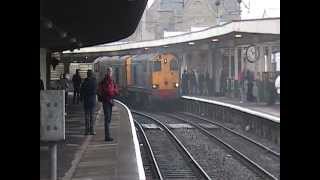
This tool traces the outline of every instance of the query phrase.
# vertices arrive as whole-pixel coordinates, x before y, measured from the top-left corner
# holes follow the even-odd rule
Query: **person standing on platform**
[[[44,84],[40,76],[40,91],[43,90],[44,90]]]
[[[210,76],[208,72],[208,70],[205,74],[204,79],[204,95],[207,96],[209,95],[209,90],[210,88],[208,87],[212,86],[210,84]]]
[[[198,95],[199,95],[199,83],[200,85],[199,80],[199,74],[197,69],[194,69],[195,83],[195,94]]]
[[[40,75],[40,94],[42,90],[43,92],[44,88],[44,84],[41,78],[41,72]],[[40,103],[40,130],[41,128],[41,101]],[[41,136],[41,131],[40,133],[40,138]]]
[[[182,95],[187,95],[188,89],[188,77],[187,70],[184,70],[183,74],[182,75]]]
[[[271,78],[271,74],[270,77],[268,79],[267,87],[267,91],[269,96],[268,97],[268,105],[274,105],[275,103],[276,90],[274,85],[275,83],[272,77]]]
[[[277,100],[280,101],[280,75],[278,75],[275,82],[275,87],[277,91]]]
[[[245,90],[244,91],[245,82],[244,84],[245,80],[245,75],[244,71],[241,71],[239,75],[239,82],[240,86],[239,84],[240,96],[240,103],[243,103],[245,99],[245,94],[244,96]]]
[[[77,74],[73,75],[72,79],[74,92],[73,99],[73,104],[77,103],[78,105],[79,103],[80,95],[81,79],[79,72],[79,69],[76,69],[76,73]]]
[[[112,112],[112,108],[114,105],[113,99],[117,94],[118,96],[118,89],[116,85],[112,79],[112,69],[110,66],[107,70],[107,73],[102,81],[99,83],[98,88],[98,100],[102,102],[103,106],[104,113],[105,127],[105,141],[113,141],[113,139],[110,134],[110,128]]]
[[[83,103],[85,114],[85,135],[90,135],[88,134],[94,135],[96,134],[94,128],[94,123],[95,125],[94,119],[94,115],[96,104],[96,103],[97,83],[95,77],[93,77],[93,73],[92,70],[88,70],[87,73],[87,77],[84,81],[80,89],[80,98]]]
[[[192,71],[189,70],[188,74],[187,72],[188,76],[188,93],[187,91],[188,95],[190,95],[192,94],[193,87],[192,82]]]
[[[252,92],[253,90],[252,100],[257,103],[260,102],[259,100],[259,96],[258,92],[259,94],[258,89],[257,82],[255,79],[253,82],[253,88]]]
[[[65,110],[66,114],[65,114],[67,117],[68,108],[67,110],[68,98],[68,87],[69,89],[68,80],[66,78],[66,73],[62,73],[64,74],[61,74],[60,79],[58,85],[59,85],[58,89],[63,90],[65,90]]]
[[[204,89],[204,75],[201,71],[198,76],[199,91],[199,94],[200,96],[203,95]]]
[[[258,89],[257,102],[260,103],[263,101],[263,84],[261,74],[263,73],[259,72],[257,74],[256,82],[255,80],[257,88]]]
[[[190,79],[191,87],[191,93],[192,95],[196,95],[197,84],[196,79],[195,72],[196,71],[192,70]]]
[[[247,73],[247,78],[248,82],[247,86],[248,84],[247,99],[250,103],[251,102],[253,101],[253,78],[254,80],[253,76],[253,73],[248,70]]]

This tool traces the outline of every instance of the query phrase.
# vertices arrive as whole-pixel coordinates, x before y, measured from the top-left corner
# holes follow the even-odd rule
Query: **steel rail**
[[[251,139],[248,137],[233,130],[217,122],[213,122],[206,119],[202,117],[199,117],[199,116],[188,113],[181,113],[181,114],[186,116],[190,116],[194,118],[202,120],[214,125],[216,125],[226,130],[243,138],[251,142],[252,143],[257,144],[255,145],[259,146],[272,154],[280,158],[280,153],[277,152],[262,144],[261,143]]]
[[[156,170],[156,174],[160,180],[164,180],[164,179],[160,170],[157,162],[153,153],[153,151],[151,146],[143,129],[139,122],[138,123],[135,119],[134,122],[138,128],[141,132],[143,136],[142,138],[147,146],[147,148],[148,152],[152,159],[152,163],[153,165]]]
[[[146,114],[136,111],[132,110],[131,112],[135,114],[137,114],[148,118],[152,120],[158,124],[165,129],[168,134],[172,137],[179,146],[189,158],[193,164],[200,172],[203,177],[208,180],[211,180],[211,178],[204,170],[200,165],[194,158],[191,154],[185,147],[181,142],[167,126],[158,120],[153,117],[150,116]]]
[[[252,166],[259,171],[259,173],[269,178],[274,180],[278,180],[278,178],[253,161],[245,155],[241,153],[241,152],[237,150],[227,143],[223,141],[223,140],[216,136],[211,133],[202,127],[195,123],[191,122],[188,121],[176,116],[172,115],[166,115],[168,116],[176,119],[190,124],[197,128],[203,132],[208,136],[215,139],[226,147],[230,150],[234,152],[246,162],[250,164]]]

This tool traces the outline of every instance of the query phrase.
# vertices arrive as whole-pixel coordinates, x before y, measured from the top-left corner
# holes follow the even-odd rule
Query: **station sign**
[[[65,91],[63,90],[46,90],[40,92],[40,140],[43,141],[60,141],[65,139]]]

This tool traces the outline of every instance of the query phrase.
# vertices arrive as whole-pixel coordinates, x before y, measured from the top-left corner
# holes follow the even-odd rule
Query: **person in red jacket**
[[[98,90],[98,100],[102,102],[103,105],[105,125],[105,141],[112,141],[113,139],[110,135],[110,129],[112,110],[112,106],[114,105],[113,100],[113,99],[117,94],[118,96],[118,89],[116,85],[112,79],[112,68],[110,67],[108,67],[107,72],[104,78],[100,83],[99,81]]]

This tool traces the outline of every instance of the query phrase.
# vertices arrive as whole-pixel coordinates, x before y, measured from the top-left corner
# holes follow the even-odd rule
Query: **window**
[[[170,70],[178,70],[178,66],[177,59],[176,61],[175,59],[171,61],[170,64]]]
[[[154,61],[153,66],[153,70],[156,71],[160,71],[161,69],[161,61]]]

